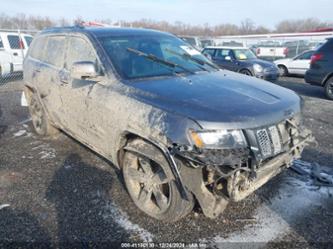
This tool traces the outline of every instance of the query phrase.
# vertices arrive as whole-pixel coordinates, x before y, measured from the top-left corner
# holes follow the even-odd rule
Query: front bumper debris
[[[244,149],[222,150],[215,150],[192,148],[174,147],[175,155],[177,159],[183,161],[180,171],[184,185],[195,195],[205,215],[212,218],[217,217],[226,208],[228,201],[239,201],[245,198],[282,171],[282,170],[291,166],[294,160],[300,158],[303,150],[306,145],[315,141],[310,131],[302,127],[296,119],[289,119],[275,126],[275,130],[270,127],[265,128],[261,127],[260,130],[267,130],[267,136],[268,142],[265,144],[272,147],[263,151],[264,143],[260,144],[260,139],[255,135],[258,130],[250,131],[246,135],[252,134],[252,137],[247,137],[250,143],[249,148]],[[276,142],[277,136],[281,144]]]

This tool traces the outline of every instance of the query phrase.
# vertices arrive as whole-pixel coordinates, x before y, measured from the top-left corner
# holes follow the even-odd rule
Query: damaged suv
[[[151,30],[140,29],[71,27],[46,29],[35,37],[24,63],[24,75],[25,93],[36,132],[41,135],[55,135],[60,129],[107,159],[122,170],[125,184],[129,194],[139,209],[158,220],[175,221],[190,213],[197,202],[206,216],[213,218],[222,213],[229,201],[240,201],[290,165],[295,158],[299,158],[304,147],[312,138],[311,133],[301,125],[301,99],[292,91],[261,80],[220,69],[197,51],[178,38],[170,34]]]

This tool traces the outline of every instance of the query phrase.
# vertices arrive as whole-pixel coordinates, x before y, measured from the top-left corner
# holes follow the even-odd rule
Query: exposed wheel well
[[[120,145],[117,152],[117,161],[119,168],[122,168],[123,161],[125,150],[124,152],[124,148],[129,141],[136,139],[140,139],[148,143],[152,144],[150,141],[145,138],[141,136],[130,132],[127,132],[123,134],[120,140]]]
[[[326,86],[327,82],[332,78],[333,78],[333,73],[332,73],[328,75],[325,79],[322,85],[325,86]]]

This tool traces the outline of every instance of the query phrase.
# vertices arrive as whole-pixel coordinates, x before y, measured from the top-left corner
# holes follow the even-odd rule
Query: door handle
[[[14,56],[18,56],[18,53],[16,52],[13,53]]]

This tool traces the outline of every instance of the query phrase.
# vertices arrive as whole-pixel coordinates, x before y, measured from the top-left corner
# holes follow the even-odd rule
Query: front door
[[[79,80],[71,78],[70,73],[72,67],[75,62],[85,61],[94,62],[97,68],[101,68],[99,61],[94,49],[89,40],[82,36],[70,36],[68,39],[68,48],[67,48],[65,64],[63,71],[61,72],[63,81],[61,90],[61,94],[63,101],[63,106],[65,121],[65,127],[70,133],[81,141],[93,146],[96,150],[102,150],[106,139],[106,128],[107,124],[103,121],[103,117],[108,114],[105,113],[103,104],[101,99],[106,96],[102,95],[99,100],[91,97],[96,96],[96,92],[102,92],[107,89],[105,86],[90,80]]]
[[[237,68],[237,62],[231,49],[217,49],[217,50],[213,58],[212,58],[214,63],[218,65],[221,68],[233,71],[238,71]]]

